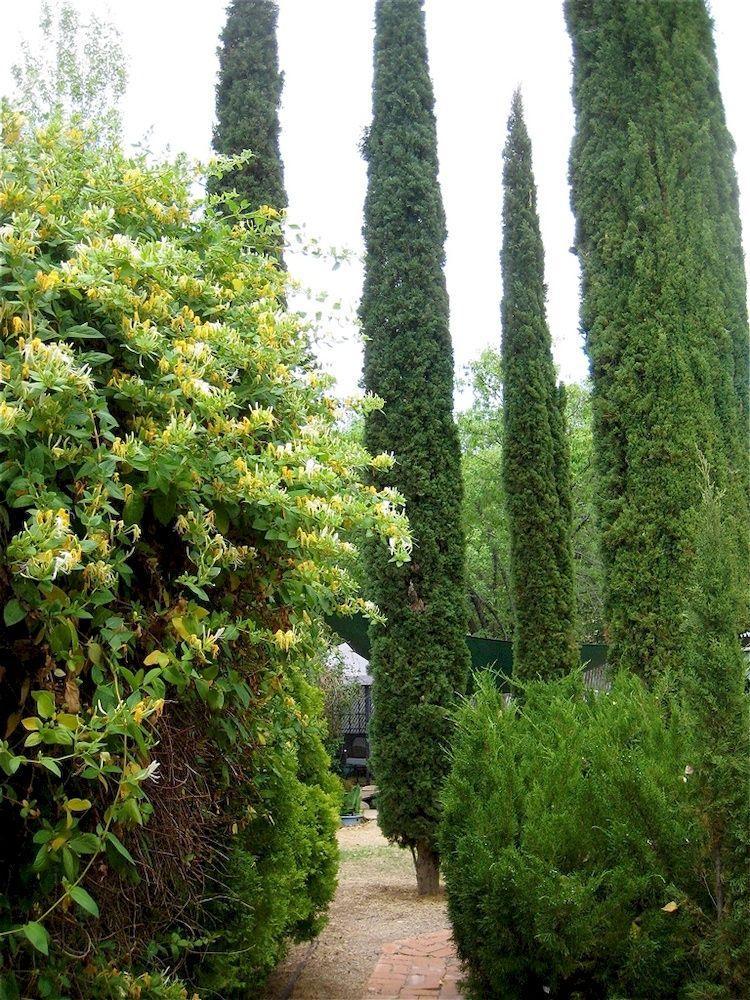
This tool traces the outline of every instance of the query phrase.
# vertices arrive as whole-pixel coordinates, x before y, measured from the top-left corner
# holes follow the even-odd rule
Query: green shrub
[[[16,970],[22,994],[94,996],[87,969],[125,978],[153,969],[170,975],[235,930],[210,919],[218,880],[232,865],[248,882],[230,895],[247,913],[283,879],[267,943],[248,950],[242,975],[249,980],[254,960],[266,969],[285,937],[315,933],[334,884],[337,795],[320,742],[320,705],[303,679],[326,652],[324,614],[373,609],[360,598],[353,575],[356,533],[384,538],[395,561],[408,560],[408,528],[395,490],[376,492],[361,482],[369,465],[389,464],[388,456],[373,457],[338,431],[339,405],[326,394],[327,381],[310,364],[310,341],[299,318],[285,310],[285,275],[278,262],[279,215],[271,208],[243,214],[218,198],[197,201],[192,192],[200,168],[130,156],[58,121],[32,132],[17,114],[2,108],[0,158],[0,580],[2,684],[0,688],[0,968],[6,993]]]
[[[707,464],[701,461],[706,479],[698,517],[690,611],[685,620],[686,669],[683,682],[689,724],[694,737],[695,801],[709,842],[701,877],[710,886],[714,904],[714,926],[702,944],[702,957],[706,965],[706,980],[721,983],[728,995],[750,996],[750,776],[750,701],[746,684],[747,663],[734,629],[745,594],[736,582],[741,578],[734,562],[731,514],[727,515],[727,497],[712,484]],[[695,997],[711,996],[696,989]]]
[[[608,694],[586,690],[578,673],[559,681],[526,685],[523,708],[515,700],[505,705],[488,676],[479,679],[477,693],[458,713],[452,768],[444,794],[445,816],[442,831],[442,856],[450,914],[459,950],[468,967],[473,996],[514,999],[520,996],[666,998],[680,997],[697,975],[699,941],[710,925],[712,904],[709,891],[699,876],[706,847],[704,830],[692,805],[692,754],[677,712],[666,712],[664,703],[633,676],[619,676]]]
[[[323,749],[320,694],[298,671],[288,671],[277,696],[267,704],[261,728],[271,736],[247,775],[246,812],[248,820],[236,837],[227,864],[215,877],[217,904],[208,908],[207,925],[215,929],[207,952],[195,974],[200,987],[209,987],[208,996],[218,993],[223,997],[246,996],[282,958],[289,940],[308,940],[316,935],[325,923],[325,911],[335,889],[338,860],[335,832],[339,824],[340,785],[329,769],[329,759]]]

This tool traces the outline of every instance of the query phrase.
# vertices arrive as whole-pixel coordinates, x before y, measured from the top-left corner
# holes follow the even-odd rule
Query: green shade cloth
[[[482,638],[474,636],[466,636],[466,642],[470,652],[473,670],[492,667],[501,675],[511,675],[513,666],[512,641]],[[350,617],[332,616],[327,619],[329,627],[358,654],[369,661],[370,657],[369,620],[360,614]],[[581,663],[592,668],[603,668],[607,661],[607,646],[602,644],[585,644],[580,647]]]

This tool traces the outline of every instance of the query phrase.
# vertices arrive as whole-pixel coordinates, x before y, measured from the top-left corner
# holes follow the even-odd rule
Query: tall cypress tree
[[[255,155],[248,163],[226,175],[221,182],[221,187],[235,189],[253,206],[268,205],[280,209],[287,205],[279,143],[279,108],[283,79],[279,67],[276,31],[278,10],[275,0],[231,0],[218,54],[220,65],[216,98],[217,118],[213,139],[214,148],[222,154],[233,155],[248,149]]]
[[[385,409],[367,417],[366,442],[371,452],[391,451],[397,460],[393,470],[381,476],[405,495],[415,543],[411,564],[399,568],[373,549],[368,556],[373,596],[388,619],[387,627],[372,630],[372,660],[374,675],[373,766],[379,789],[379,820],[385,836],[414,851],[419,892],[426,893],[438,890],[437,827],[440,813],[438,797],[447,766],[444,747],[448,708],[465,685],[470,660],[465,642],[464,540],[461,522],[462,493],[459,443],[453,416],[453,363],[444,272],[445,219],[439,187],[433,93],[428,67],[422,0],[378,0],[376,7],[372,125],[364,146],[369,169],[365,214],[366,273],[361,313],[366,340],[364,387],[385,399]]]
[[[571,158],[571,178],[583,283],[582,324],[592,365],[608,626],[614,659],[647,677],[684,664],[680,633],[686,607],[702,483],[699,456],[704,456],[734,515],[731,529],[743,591],[747,595],[749,537],[748,496],[748,334],[745,281],[732,142],[725,123],[710,19],[703,0],[647,4],[630,0],[566,0],[566,17],[574,48],[574,99],[578,125]]]
[[[504,424],[503,472],[511,547],[511,566],[515,611],[514,672],[518,677],[553,676],[571,669],[578,662],[574,630],[574,604],[569,454],[564,419],[564,392],[558,390],[545,311],[544,256],[537,210],[530,141],[524,120],[520,93],[514,95],[504,156],[504,187],[502,263],[503,288],[502,315],[503,408]]]

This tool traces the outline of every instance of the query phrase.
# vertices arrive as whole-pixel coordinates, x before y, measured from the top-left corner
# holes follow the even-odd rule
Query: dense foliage
[[[536,204],[536,188],[532,172],[531,145],[524,120],[520,93],[515,93],[509,121],[504,160],[503,244],[501,257],[503,286],[502,313],[502,352],[504,437],[503,477],[509,532],[514,612],[514,675],[519,677],[554,676],[571,670],[579,661],[574,629],[575,603],[571,532],[570,457],[565,424],[565,402],[557,386],[545,305],[544,256]]]
[[[255,753],[241,789],[234,788],[235,806],[244,805],[249,819],[235,837],[233,853],[215,881],[217,902],[209,908],[206,921],[209,939],[218,931],[219,946],[212,942],[205,956],[198,953],[195,977],[208,996],[237,997],[255,996],[263,978],[283,956],[288,939],[303,940],[314,937],[324,925],[326,909],[335,888],[338,863],[335,832],[339,824],[339,786],[329,769],[330,760],[324,749],[325,730],[321,718],[321,695],[294,665],[288,665],[279,679],[279,693],[272,697],[257,726],[267,737],[261,753]]]
[[[453,417],[453,360],[448,321],[448,301],[443,271],[445,222],[439,186],[432,84],[428,69],[422,0],[379,0],[376,6],[373,102],[373,121],[364,145],[369,175],[365,215],[366,274],[361,310],[365,342],[364,387],[385,399],[384,412],[368,416],[365,438],[367,447],[394,454],[396,465],[376,481],[396,485],[407,500],[415,542],[414,558],[408,567],[389,563],[377,549],[370,550],[369,573],[373,599],[387,609],[388,627],[373,630],[372,659],[374,677],[373,764],[379,789],[379,820],[386,836],[416,849],[419,891],[437,889],[436,831],[439,814],[437,795],[447,767],[443,747],[446,710],[465,683],[468,666],[464,588],[464,540],[461,524],[461,480],[459,443]]]
[[[512,639],[514,627],[514,614],[510,572],[510,547],[504,491],[501,472],[504,434],[503,421],[502,367],[499,352],[488,349],[469,368],[472,402],[458,417],[464,495],[463,518],[466,535],[467,569],[466,577],[467,595],[470,608],[469,632],[476,635]],[[591,394],[588,385],[566,386],[564,425],[567,431],[571,476],[573,563],[577,601],[577,637],[579,642],[603,642],[603,588],[599,540],[595,510],[596,483],[591,422]]]
[[[214,147],[220,154],[235,155],[249,149],[253,156],[225,178],[224,187],[234,190],[253,207],[268,205],[280,209],[287,205],[279,143],[279,124],[278,111],[283,81],[279,68],[276,30],[278,11],[275,0],[232,0],[228,8],[219,51],[219,78],[216,97],[217,120],[213,140]]]
[[[609,640],[615,657],[629,668],[647,677],[683,665],[680,631],[690,594],[689,581],[702,479],[698,456],[704,454],[718,487],[727,491],[737,573],[747,602],[749,529],[748,493],[748,333],[745,280],[732,141],[725,124],[710,17],[703,1],[639,4],[623,0],[567,0],[566,13],[574,51],[574,99],[578,125],[571,160],[573,199],[578,224],[576,245],[583,272],[582,320],[592,365]]]
[[[309,345],[299,320],[283,308],[285,276],[274,256],[279,236],[274,210],[227,215],[215,198],[199,203],[190,193],[197,173],[184,162],[157,164],[98,147],[80,130],[58,124],[25,133],[19,115],[3,111],[0,157],[0,330],[2,354],[0,494],[3,678],[0,702],[0,824],[0,941],[6,993],[16,970],[23,995],[172,996],[169,992],[115,992],[137,968],[194,964],[201,951],[232,952],[240,925],[254,928],[252,947],[210,964],[224,996],[277,958],[284,936],[315,933],[333,889],[336,796],[321,743],[320,706],[306,679],[325,648],[321,614],[367,608],[347,567],[357,558],[350,530],[382,537],[395,564],[408,559],[409,540],[398,494],[359,483],[367,467],[389,465],[386,455],[374,459],[335,428],[339,412],[322,376],[308,366]]]
[[[698,536],[691,592],[691,610],[686,621],[686,648],[688,652],[686,695],[695,745],[694,766],[701,819],[709,840],[710,862],[704,877],[712,891],[714,926],[703,944],[703,954],[713,979],[726,984],[731,995],[743,996],[750,992],[750,785],[750,700],[746,686],[747,662],[739,644],[734,625],[744,595],[733,586],[737,574],[725,500],[707,478],[699,511]]]
[[[736,967],[711,968],[705,950],[716,928],[712,848],[704,821],[698,759],[681,710],[647,690],[640,678],[621,672],[609,693],[586,691],[578,673],[557,681],[531,683],[524,688],[524,703],[504,703],[489,677],[480,682],[476,697],[460,709],[452,770],[446,786],[442,854],[450,914],[460,954],[467,963],[472,997],[514,999],[520,996],[666,998],[747,995],[747,981]]]

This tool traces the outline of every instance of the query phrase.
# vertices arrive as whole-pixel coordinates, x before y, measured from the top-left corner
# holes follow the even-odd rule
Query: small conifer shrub
[[[505,704],[490,677],[481,678],[475,696],[458,711],[451,772],[445,787],[441,851],[450,915],[459,952],[467,967],[472,996],[497,1000],[516,1000],[519,996],[665,998],[718,995],[742,996],[747,993],[689,993],[703,983],[721,989],[721,979],[708,973],[701,955],[702,944],[716,927],[711,883],[702,877],[710,867],[710,846],[700,808],[696,808],[696,749],[685,712],[667,698],[661,699],[636,676],[620,673],[609,692],[586,690],[579,671],[561,680],[524,685],[524,701]]]

